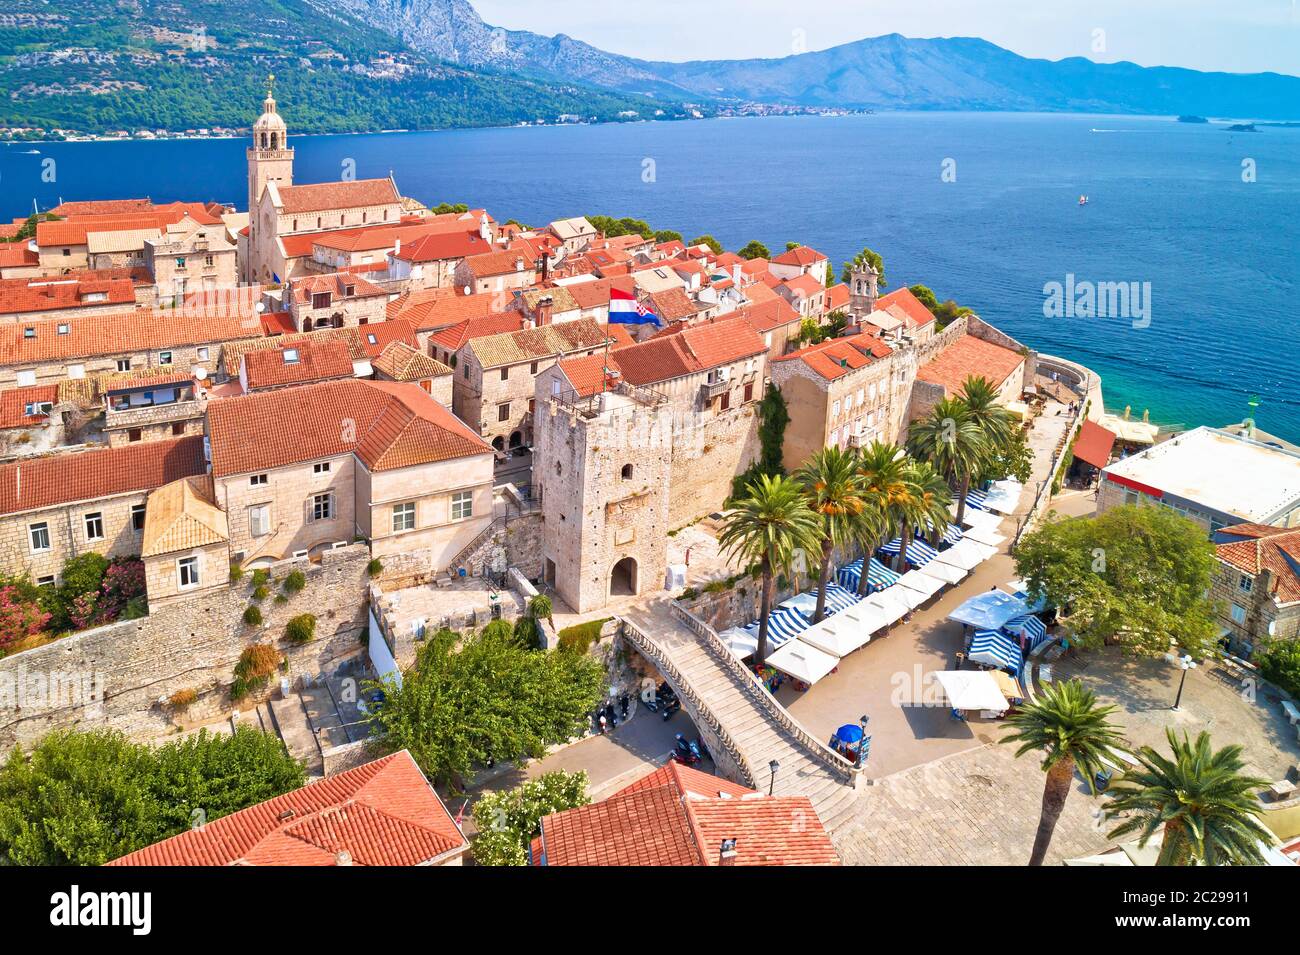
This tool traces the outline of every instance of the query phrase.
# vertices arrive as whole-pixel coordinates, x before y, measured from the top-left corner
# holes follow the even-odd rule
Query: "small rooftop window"
[[[23,334],[24,338],[32,339],[36,337],[36,332],[35,328],[30,326],[24,328]]]
[[[60,335],[65,335],[69,333],[70,328],[68,324],[59,324],[57,327],[57,333]]]
[[[299,359],[299,353],[297,349],[291,348],[283,350],[283,358],[285,363],[288,364],[297,363]]]

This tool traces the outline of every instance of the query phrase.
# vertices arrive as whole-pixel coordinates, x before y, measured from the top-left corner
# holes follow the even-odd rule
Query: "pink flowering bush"
[[[143,603],[146,592],[146,581],[143,561],[136,557],[114,558],[107,569],[98,594],[94,619],[96,623],[107,623],[119,619],[133,603],[137,606]]]
[[[20,641],[40,633],[45,628],[50,616],[24,594],[21,588],[11,583],[0,587],[0,657],[6,654],[11,646]]]

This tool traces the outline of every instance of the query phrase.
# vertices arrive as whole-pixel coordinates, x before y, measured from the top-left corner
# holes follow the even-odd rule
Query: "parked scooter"
[[[620,696],[619,700],[620,718],[625,722],[627,722],[630,703],[629,696],[625,693]]]
[[[691,766],[699,764],[702,759],[701,749],[698,741],[687,739],[683,734],[679,733],[675,737],[675,745],[672,758],[681,764]]]

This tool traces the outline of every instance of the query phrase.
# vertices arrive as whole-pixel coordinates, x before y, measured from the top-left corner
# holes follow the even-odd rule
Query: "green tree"
[[[958,499],[955,522],[960,525],[964,516],[967,496],[972,477],[979,469],[988,452],[989,445],[982,430],[973,418],[966,404],[958,399],[945,398],[937,402],[927,415],[909,425],[907,442],[908,450],[916,457],[931,464],[956,487]]]
[[[673,230],[658,230],[653,237],[656,243],[661,244],[673,241],[680,242],[684,242],[683,237],[681,233]]]
[[[472,847],[474,859],[478,864],[488,866],[522,866],[528,864],[528,851],[531,840],[540,834],[540,823],[544,816],[589,804],[587,772],[554,771],[545,774],[514,789],[486,794],[473,807],[472,816],[477,832]]]
[[[871,265],[878,273],[877,283],[879,288],[887,287],[885,271],[881,256],[869,248],[865,248],[851,260],[844,263],[841,275],[841,281],[847,284],[850,283],[851,272],[862,265]]]
[[[1163,827],[1157,865],[1263,865],[1262,847],[1271,844],[1271,833],[1260,823],[1261,807],[1255,794],[1268,781],[1243,775],[1242,746],[1235,744],[1213,751],[1208,732],[1201,731],[1193,744],[1185,732],[1180,739],[1169,727],[1165,730],[1173,758],[1164,756],[1149,746],[1142,746],[1134,753],[1142,767],[1127,771],[1111,788],[1105,816],[1109,819],[1128,817],[1109,834],[1112,839],[1139,832],[1139,846],[1144,846]]]
[[[1252,659],[1258,666],[1263,677],[1295,696],[1300,696],[1300,641],[1293,639],[1275,639],[1266,641],[1255,649]]]
[[[761,601],[756,662],[761,666],[766,657],[768,619],[773,601],[776,575],[794,569],[799,556],[817,551],[821,542],[821,530],[818,517],[807,505],[801,485],[794,478],[760,475],[746,487],[746,495],[734,503],[719,537],[720,548],[745,566],[758,565],[761,578]]]
[[[57,588],[41,588],[42,607],[50,614],[49,629],[56,632],[71,629],[75,624],[73,618],[79,598],[86,599],[97,595],[103,582],[110,563],[109,558],[95,552],[87,552],[69,559],[64,563]]]
[[[1046,780],[1039,822],[1029,864],[1036,867],[1043,864],[1056,825],[1071,789],[1075,768],[1079,768],[1091,787],[1095,774],[1111,752],[1124,746],[1117,727],[1107,719],[1116,707],[1098,705],[1094,693],[1076,680],[1047,685],[1037,701],[1026,705],[1005,721],[1011,732],[999,741],[1018,744],[1017,758],[1031,752],[1041,753]]]
[[[758,405],[760,450],[759,466],[763,472],[772,475],[784,474],[784,435],[790,420],[787,404],[783,395],[777,387],[773,386],[768,388]]]
[[[917,503],[914,511],[915,523],[908,523],[904,529],[903,542],[900,552],[900,571],[906,558],[907,545],[912,537],[914,528],[928,527],[932,529],[932,537],[937,542],[949,526],[952,496],[946,480],[930,463],[922,461],[909,461],[907,469],[909,483],[916,488]]]
[[[1131,652],[1152,657],[1169,653],[1172,640],[1193,657],[1210,653],[1217,635],[1214,606],[1207,596],[1216,564],[1214,548],[1199,525],[1164,507],[1134,505],[1111,508],[1097,516],[1050,520],[1023,537],[1016,552],[1017,572],[1028,582],[1031,592],[1058,608],[1058,621],[1074,641],[1086,648],[1117,643]]]
[[[724,248],[719,241],[715,239],[712,235],[706,234],[699,236],[687,243],[688,246],[694,247],[702,244],[707,246],[717,255],[723,254]]]
[[[980,483],[1007,478],[1013,479],[1023,484],[1028,483],[1032,476],[1034,456],[1029,444],[1027,435],[1023,430],[1016,428],[1007,442],[990,450],[983,460],[973,479],[973,483]]]
[[[857,470],[855,455],[832,445],[816,452],[794,476],[803,486],[809,507],[819,516],[822,527],[817,599],[813,622],[819,622],[825,614],[826,591],[834,549],[852,542],[858,518],[867,505],[862,495],[863,481]]]
[[[863,497],[866,505],[857,529],[857,536],[864,549],[864,565],[857,590],[858,595],[865,594],[868,586],[867,564],[887,536],[893,524],[896,504],[908,493],[903,471],[906,454],[899,446],[875,441],[859,453],[857,460],[859,473],[863,481]]]
[[[998,391],[994,383],[985,377],[968,376],[964,382],[958,397],[965,406],[971,419],[982,433],[989,449],[1000,449],[1009,443],[1017,428],[1017,419],[1014,414],[998,402]]]
[[[386,696],[385,705],[369,718],[380,749],[390,752],[407,748],[426,774],[439,783],[453,783],[487,760],[518,760],[541,757],[547,746],[564,741],[582,731],[589,713],[604,696],[604,669],[598,660],[579,653],[534,651],[519,644],[508,625],[504,633],[486,629],[463,640],[446,628],[428,638],[399,686],[391,676],[381,684]]]
[[[304,769],[288,755],[279,739],[243,726],[232,736],[201,734],[154,747],[132,742],[116,731],[54,731],[28,750],[16,746],[0,770],[0,861],[20,865],[98,865],[186,830],[198,821],[210,821],[304,785]]]
[[[749,260],[759,258],[766,259],[770,259],[770,251],[767,246],[757,240],[753,240],[739,250],[738,255],[743,258]]]
[[[917,284],[909,287],[910,292],[932,313],[934,313],[939,304],[934,292],[928,287],[922,284]]]

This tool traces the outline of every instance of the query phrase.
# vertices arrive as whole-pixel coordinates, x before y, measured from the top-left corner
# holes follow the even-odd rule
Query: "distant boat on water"
[[[1078,205],[1081,206],[1088,204],[1090,198],[1086,195],[1080,195],[1078,201]]]

